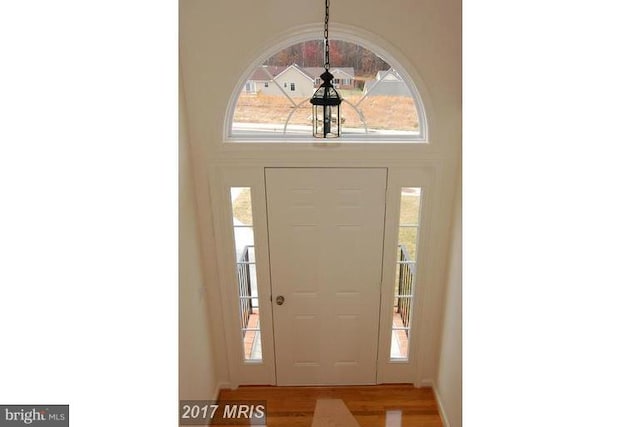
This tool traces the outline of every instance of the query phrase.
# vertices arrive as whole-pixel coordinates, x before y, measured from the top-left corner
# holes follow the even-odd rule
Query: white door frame
[[[238,308],[233,231],[232,225],[233,221],[229,188],[234,187],[250,187],[252,191],[252,202],[259,296],[261,307],[269,307],[271,292],[264,169],[270,167],[384,167],[388,169],[387,209],[385,223],[383,270],[381,293],[377,383],[409,382],[418,385],[424,385],[421,367],[429,348],[424,347],[433,342],[433,329],[437,323],[432,315],[424,315],[425,301],[434,296],[428,294],[429,283],[434,277],[432,256],[434,243],[428,226],[432,222],[434,193],[436,188],[436,169],[428,167],[404,167],[384,162],[372,162],[366,165],[349,165],[321,162],[312,165],[295,163],[224,165],[213,167],[209,178],[211,203],[220,283],[229,285],[219,287],[224,321],[224,342],[213,342],[226,349],[230,387],[246,384],[276,384],[272,310],[260,310],[263,362],[243,362]],[[391,337],[391,312],[395,271],[400,195],[401,187],[423,187],[422,201],[423,209],[421,225],[416,283],[416,293],[413,310],[414,319],[408,361],[399,362],[389,360],[389,349]],[[430,309],[434,308],[433,303],[428,301]]]
[[[273,294],[287,297],[282,306],[272,304],[274,322],[277,377],[278,385],[319,385],[376,384],[382,266],[387,178],[387,168],[267,168],[266,173],[272,289]],[[307,237],[300,239],[300,231],[305,232]],[[299,191],[302,187],[313,192]],[[298,329],[306,324],[305,330]]]

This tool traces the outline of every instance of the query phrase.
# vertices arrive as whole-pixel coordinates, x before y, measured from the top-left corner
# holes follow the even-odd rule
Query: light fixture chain
[[[325,70],[329,70],[330,66],[329,53],[329,44],[328,35],[329,29],[328,31],[329,25],[329,0],[325,0],[325,25],[324,29],[325,55]]]

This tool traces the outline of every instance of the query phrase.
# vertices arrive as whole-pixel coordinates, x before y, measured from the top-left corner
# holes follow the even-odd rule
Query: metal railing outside
[[[247,332],[243,329],[247,328],[250,317],[253,312],[253,307],[251,297],[251,279],[250,266],[252,263],[249,257],[249,249],[254,247],[252,245],[246,245],[237,263],[237,273],[239,289],[240,305],[241,320],[243,331],[243,336]]]
[[[400,250],[398,286],[398,292],[396,306],[404,327],[409,328],[411,309],[411,302],[413,294],[413,288],[415,273],[415,261],[412,260],[407,249],[404,245],[399,245]],[[408,328],[406,332],[408,333]]]

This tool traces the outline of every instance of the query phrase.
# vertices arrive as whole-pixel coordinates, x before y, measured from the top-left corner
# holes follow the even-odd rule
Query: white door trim
[[[210,187],[216,237],[218,266],[220,277],[224,322],[225,340],[222,344],[227,352],[230,382],[233,387],[242,384],[262,384],[271,385],[275,384],[275,369],[273,345],[273,332],[270,305],[271,286],[270,281],[266,205],[263,169],[252,167],[220,168],[211,178]],[[265,307],[260,312],[260,318],[262,346],[262,362],[244,361],[243,354],[237,286],[235,250],[233,231],[233,220],[230,187],[251,187],[254,239],[256,259],[256,273],[260,307]]]
[[[429,225],[432,216],[433,184],[432,175],[423,168],[395,168],[389,168],[387,191],[387,205],[382,279],[378,357],[378,384],[404,382],[417,383],[419,379],[417,371],[424,355],[421,343],[426,326],[425,303],[428,273],[431,269],[429,253],[430,240]],[[420,232],[418,239],[418,257],[416,261],[416,270],[414,300],[412,312],[411,339],[409,343],[409,356],[407,361],[390,360],[392,313],[396,270],[401,189],[405,187],[422,187]]]
[[[408,382],[419,384],[425,374],[421,371],[432,351],[438,318],[437,287],[433,282],[438,276],[433,259],[436,243],[430,231],[437,194],[437,169],[429,167],[402,167],[395,165],[388,167],[387,211],[385,221],[382,288],[377,377],[377,383]],[[216,258],[219,274],[219,283],[236,283],[231,203],[229,196],[229,187],[252,187],[254,227],[257,256],[256,262],[261,306],[268,306],[271,292],[264,171],[265,167],[299,167],[301,163],[287,164],[256,164],[213,165],[209,180],[210,199],[216,246]],[[419,270],[416,284],[417,288],[414,309],[415,319],[408,362],[391,362],[388,357],[391,334],[390,326],[391,318],[386,319],[386,313],[391,313],[393,279],[395,266],[399,197],[399,188],[419,185],[423,190],[423,209],[421,233],[419,237],[420,252],[418,256]],[[261,314],[263,357],[263,363],[243,363],[239,334],[239,319],[236,289],[230,286],[222,286],[210,292],[220,292],[224,322],[224,342],[213,342],[217,346],[226,349],[228,373],[221,373],[223,379],[227,374],[232,387],[243,384],[276,384],[273,338],[273,323],[270,310],[263,310]],[[318,167],[349,167],[348,165],[320,162]],[[383,163],[371,162],[371,167],[385,167]],[[309,163],[301,167],[315,167]],[[431,290],[436,288],[436,294]]]

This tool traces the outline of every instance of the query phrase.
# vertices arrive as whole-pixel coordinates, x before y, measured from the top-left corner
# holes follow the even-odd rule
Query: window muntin
[[[331,71],[335,76],[334,83],[339,90],[344,101],[341,107],[343,141],[358,140],[373,142],[377,140],[426,142],[426,123],[421,102],[414,85],[398,68],[391,65],[394,61],[387,62],[382,56],[356,43],[344,40],[331,40]],[[312,133],[311,107],[309,99],[320,83],[319,75],[324,71],[322,40],[307,40],[287,47],[275,53],[248,73],[247,82],[251,83],[260,79],[268,81],[270,86],[258,85],[258,90],[239,94],[232,109],[228,131],[231,140],[256,140],[260,141],[313,140]],[[297,76],[294,83],[292,75]]]

